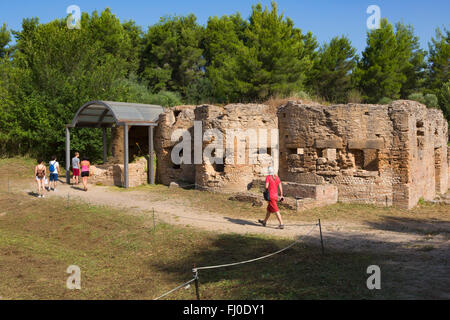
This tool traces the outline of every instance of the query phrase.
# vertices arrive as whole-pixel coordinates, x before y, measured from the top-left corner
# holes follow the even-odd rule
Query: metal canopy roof
[[[100,128],[105,127],[111,127],[115,125],[121,126],[119,125],[149,126],[156,126],[160,114],[163,113],[163,106],[121,102],[101,101],[91,101],[82,106],[75,115],[70,127],[96,127]]]

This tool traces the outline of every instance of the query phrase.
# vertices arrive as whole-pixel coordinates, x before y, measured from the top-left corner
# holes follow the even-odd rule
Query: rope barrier
[[[295,241],[288,246],[273,253],[264,256],[249,260],[233,263],[220,265],[201,267],[194,267],[192,270],[194,277],[190,280],[165,293],[154,300],[158,300],[188,285],[194,281],[196,285],[196,291],[197,299],[200,300],[199,292],[198,287],[198,271],[201,270],[221,268],[226,267],[249,263],[268,258],[275,255],[280,253],[289,249],[295,245],[300,242],[301,239],[309,235],[315,228],[315,227],[320,226],[320,220],[319,223],[313,225],[313,228],[307,233],[301,236]]]
[[[185,287],[196,280],[196,278],[194,278],[189,281],[169,291],[159,297],[153,300],[158,300],[168,295],[173,292],[178,290],[184,287]]]
[[[232,266],[249,263],[268,258],[275,255],[287,250],[292,247],[299,242],[304,237],[305,237],[311,233],[319,224],[315,224],[313,228],[306,234],[302,236],[299,237],[296,241],[292,243],[288,246],[278,251],[264,256],[249,260],[234,263],[219,265],[194,268],[193,271],[195,273],[199,270],[213,269],[227,267]]]

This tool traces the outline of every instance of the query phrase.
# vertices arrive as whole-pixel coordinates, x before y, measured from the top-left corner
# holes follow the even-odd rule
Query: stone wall
[[[442,117],[440,111],[434,109],[430,109],[429,112],[432,123],[434,123],[431,127],[432,132],[431,133],[434,137],[434,145],[435,167],[436,188],[436,192],[441,194],[445,194],[450,186],[449,181],[449,173],[448,166],[450,166],[450,156],[448,142],[448,123],[446,119]]]
[[[283,194],[285,197],[289,197],[303,200],[308,199],[316,201],[314,202],[319,202],[323,205],[327,205],[337,203],[338,199],[338,190],[336,186],[331,184],[301,184],[293,182],[282,181]],[[265,180],[261,179],[255,179],[252,183],[252,192],[257,191],[261,194],[265,189]]]
[[[148,127],[144,126],[132,126],[128,128],[129,142],[129,162],[133,162],[136,158],[144,156],[148,156],[149,152],[149,136]],[[124,129],[122,126],[111,128],[111,146],[112,156],[108,158],[108,164],[118,164],[123,163],[124,159]]]
[[[247,190],[254,179],[265,175],[268,167],[274,165],[273,157],[278,156],[271,152],[276,152],[276,148],[269,148],[273,145],[277,147],[277,139],[272,143],[270,134],[277,133],[278,122],[275,111],[265,105],[255,104],[233,104],[223,107],[208,105],[200,106],[195,109],[195,119],[202,122],[202,132],[204,136],[207,131],[213,130],[220,131],[223,141],[219,142],[219,137],[206,135],[208,137],[203,143],[203,150],[208,148],[214,149],[213,145],[220,146],[228,153],[219,155],[212,154],[215,158],[212,164],[207,158],[201,165],[196,164],[196,188],[207,190],[215,190],[227,192],[239,192]],[[258,141],[264,141],[267,147],[264,151],[255,149]],[[255,154],[254,161],[250,161],[250,155]],[[235,153],[230,153],[233,149]]]
[[[448,186],[450,189],[450,145],[447,149],[447,155],[448,171]]]
[[[115,128],[111,128],[111,144],[112,156],[108,159],[108,163],[112,164],[116,164],[123,163],[124,159],[124,131],[123,127],[113,127]]]
[[[123,164],[106,164],[97,166],[91,165],[91,175],[89,178],[89,183],[93,184],[97,184],[107,186],[123,186],[124,176],[123,172],[124,168]],[[144,158],[138,160],[134,163],[129,163],[129,186],[134,187],[142,185],[147,183],[147,160]]]
[[[192,136],[195,117],[194,110],[195,106],[179,106],[166,109],[164,113],[160,115],[159,124],[155,131],[154,146],[157,157],[156,182],[161,184],[168,185],[172,182],[183,182],[193,184],[195,183],[195,164],[182,164],[178,165],[173,163],[171,157],[172,149],[179,141],[172,142],[171,136],[177,129],[188,130]],[[193,143],[190,147],[193,153]]]
[[[447,189],[448,173],[440,169],[437,178],[435,166],[447,167],[447,152],[445,147],[447,139],[447,124],[440,110],[428,109],[420,103],[409,101],[396,101],[388,105],[363,105],[357,104],[326,106],[312,106],[289,102],[278,110],[280,137],[280,177],[285,180],[305,184],[332,184],[337,186],[339,194],[339,201],[370,203],[386,205],[395,205],[410,208],[416,205],[420,197],[431,201],[436,195],[436,191],[443,192]]]
[[[335,185],[329,184],[313,185],[293,183],[291,182],[283,182],[283,192],[285,196],[290,197],[301,199],[313,199],[325,205],[337,203],[338,199],[338,189]]]
[[[414,207],[420,199],[433,200],[438,193],[446,193],[450,184],[450,155],[448,146],[448,124],[440,110],[428,109],[418,102],[399,100],[387,105],[356,104],[323,106],[318,104],[308,105],[299,102],[291,101],[279,107],[277,111],[265,105],[257,104],[233,104],[225,106],[204,105],[198,106],[180,106],[166,109],[160,117],[158,126],[155,130],[154,145],[157,158],[156,182],[168,185],[172,182],[181,182],[185,185],[195,185],[198,189],[228,192],[246,192],[254,181],[265,177],[269,166],[277,168],[279,156],[279,176],[286,184],[287,195],[313,200],[317,203],[333,203],[337,200],[345,202],[369,203],[388,206],[393,205],[408,208]],[[123,157],[123,128],[112,131],[113,141],[112,145],[113,155],[109,163],[118,165],[102,169],[106,173],[98,174],[116,182],[121,176]],[[190,134],[190,163],[174,164],[171,158],[173,148],[184,140],[172,141],[172,135],[179,129],[186,131]],[[131,127],[130,132],[130,159],[148,152],[148,129]],[[195,139],[201,146],[202,155],[209,152],[216,162],[203,159],[202,164],[195,164]],[[258,151],[251,145],[255,141],[265,141],[268,147]],[[136,174],[136,183],[146,183],[146,176],[139,169]],[[224,155],[216,151],[219,145],[227,151]],[[250,154],[256,154],[255,161],[250,163]],[[226,136],[233,129],[234,135]],[[130,163],[130,186],[132,172]],[[220,137],[210,132],[220,133]],[[275,138],[270,135],[276,131]]]

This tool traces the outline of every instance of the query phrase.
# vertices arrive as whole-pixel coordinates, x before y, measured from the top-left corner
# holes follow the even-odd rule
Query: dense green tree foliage
[[[0,27],[0,58],[2,58],[6,56],[9,52],[10,50],[11,49],[7,47],[11,40],[11,34],[9,30],[8,31],[7,26],[8,25],[4,24]]]
[[[428,60],[429,64],[428,80],[429,82],[428,87],[436,92],[441,88],[443,84],[447,83],[449,80],[450,47],[450,30],[444,29],[443,32],[440,28],[436,28],[436,37],[431,39],[431,43],[429,43],[429,56]]]
[[[340,38],[338,37],[333,38],[328,45],[326,42],[320,49],[318,53],[318,57],[315,61],[308,82],[315,94],[326,99],[327,101],[341,103],[346,103],[348,98],[348,93],[353,87],[351,82],[352,72],[356,64],[356,49],[351,44],[349,39],[344,36]]]
[[[12,61],[3,61],[0,71],[2,82],[2,88],[6,88],[6,99],[1,99],[2,115],[0,126],[2,153],[29,153],[49,157],[53,153],[60,156],[64,155],[65,124],[69,123],[77,109],[89,100],[119,100],[139,102],[143,96],[128,94],[132,89],[134,84],[121,82],[128,76],[136,73],[138,69],[139,57],[140,30],[131,21],[123,24],[107,9],[99,15],[96,11],[91,15],[83,13],[81,23],[81,29],[68,29],[64,19],[56,20],[46,24],[40,24],[37,19],[24,19],[21,32],[14,32],[17,39],[16,51]],[[95,159],[101,156],[101,135],[98,130],[78,129],[73,131],[72,147]]]
[[[271,10],[265,9],[259,4],[253,7],[248,27],[244,33],[246,40],[246,51],[238,57],[240,71],[238,75],[239,79],[245,83],[242,94],[249,100],[263,100],[273,95],[280,94],[287,94],[303,89],[307,71],[312,65],[311,57],[305,54],[306,49],[303,41],[304,37],[299,29],[295,28],[291,19],[278,14],[277,6],[273,2]]]
[[[381,19],[380,28],[369,31],[367,35],[367,46],[362,54],[362,58],[355,72],[355,78],[357,83],[363,94],[364,99],[369,102],[374,103],[378,102],[382,97],[395,98],[400,98],[400,92],[402,85],[406,80],[406,76],[400,72],[400,67],[399,63],[397,39],[392,25],[385,19]]]
[[[448,120],[449,118],[450,120],[450,81],[446,81],[448,82],[444,83],[438,93],[438,99],[440,108],[442,109]]]
[[[317,44],[311,33],[303,34],[300,29],[295,28],[292,20],[279,13],[276,4],[272,3],[271,9],[264,8],[259,4],[253,7],[252,13],[248,21],[244,21],[239,14],[228,16],[210,18],[206,28],[204,45],[207,62],[207,75],[212,85],[215,98],[220,102],[235,101],[260,101],[275,95],[286,95],[304,89],[307,75],[312,66]]]
[[[10,31],[4,23],[0,28],[0,154],[30,154],[48,159],[52,154],[64,157],[64,128],[79,107],[90,100],[113,100],[157,104],[167,107],[185,103],[259,102],[271,97],[290,96],[315,96],[330,102],[344,103],[350,101],[355,102],[386,103],[399,98],[410,98],[441,109],[450,118],[449,95],[450,85],[448,74],[450,31],[438,29],[429,46],[429,54],[422,50],[412,27],[397,23],[394,28],[386,19],[382,19],[381,28],[367,32],[367,46],[359,58],[347,37],[335,37],[319,48],[314,34],[297,29],[290,18],[280,13],[275,2],[269,7],[254,5],[248,19],[244,19],[239,13],[210,18],[205,26],[199,25],[194,15],[165,17],[144,31],[132,21],[121,21],[108,9],[100,13],[82,13],[80,29],[69,29],[64,18],[41,24],[37,18],[24,19],[20,31]],[[77,129],[73,131],[72,147],[95,160],[101,158],[101,133],[95,130]],[[11,45],[12,35],[16,41]]]
[[[159,23],[150,27],[144,37],[144,51],[142,55],[141,68],[141,78],[151,88],[158,91],[165,90],[180,92],[183,96],[187,96],[188,87],[197,84],[199,80],[204,77],[204,72],[205,60],[203,56],[203,51],[200,45],[203,38],[203,27],[199,26],[194,15],[189,15],[185,17],[166,17],[161,19]]]
[[[204,41],[204,53],[207,63],[206,67],[207,73],[207,77],[211,83],[212,93],[219,102],[240,101],[240,93],[245,91],[245,83],[240,78],[240,64],[241,58],[248,56],[248,50],[244,43],[245,38],[244,33],[248,27],[248,23],[242,19],[240,15],[235,15],[210,18],[207,24]]]
[[[418,37],[414,35],[414,31],[412,26],[406,26],[401,23],[396,23],[397,56],[399,67],[399,72],[405,76],[405,77],[400,90],[400,97],[405,100],[411,93],[416,92],[422,89],[425,77],[424,76],[426,65],[424,58],[425,58],[425,52],[420,47]]]
[[[432,87],[431,83],[441,84],[445,82],[445,61],[448,68],[448,54],[445,60],[445,40],[440,32],[437,32],[437,40],[433,39],[433,43],[430,47],[431,54],[429,61],[429,82],[427,88],[426,77],[427,67],[425,59],[426,52],[420,48],[418,37],[414,35],[413,26],[406,26],[401,23],[397,23],[395,29],[386,19],[382,19],[380,28],[368,32],[366,48],[362,54],[362,58],[357,67],[354,74],[354,81],[362,92],[365,101],[375,103],[384,98],[393,99],[413,97],[421,101],[427,101],[427,106],[436,107],[435,96],[430,96],[426,99],[422,92]],[[434,67],[438,72],[432,72]]]

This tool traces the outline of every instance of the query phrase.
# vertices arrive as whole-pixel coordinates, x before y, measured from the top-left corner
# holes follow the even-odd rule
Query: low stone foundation
[[[89,179],[89,183],[102,185],[107,186],[123,186],[124,178],[124,168],[123,164],[104,164],[106,165],[91,166],[91,175]],[[148,180],[147,175],[147,160],[144,158],[140,158],[137,162],[129,164],[129,186],[134,187],[146,184]]]
[[[338,202],[338,189],[336,186],[328,184],[315,185],[309,184],[302,184],[290,182],[282,182],[283,192],[285,198],[285,202],[279,202],[279,207],[299,211],[334,204]],[[265,181],[260,179],[254,179],[251,185],[252,192],[240,193],[230,198],[230,200],[252,203],[253,206],[264,206],[266,202],[264,200],[262,194],[265,187]],[[256,194],[256,192],[260,192],[260,194]]]

